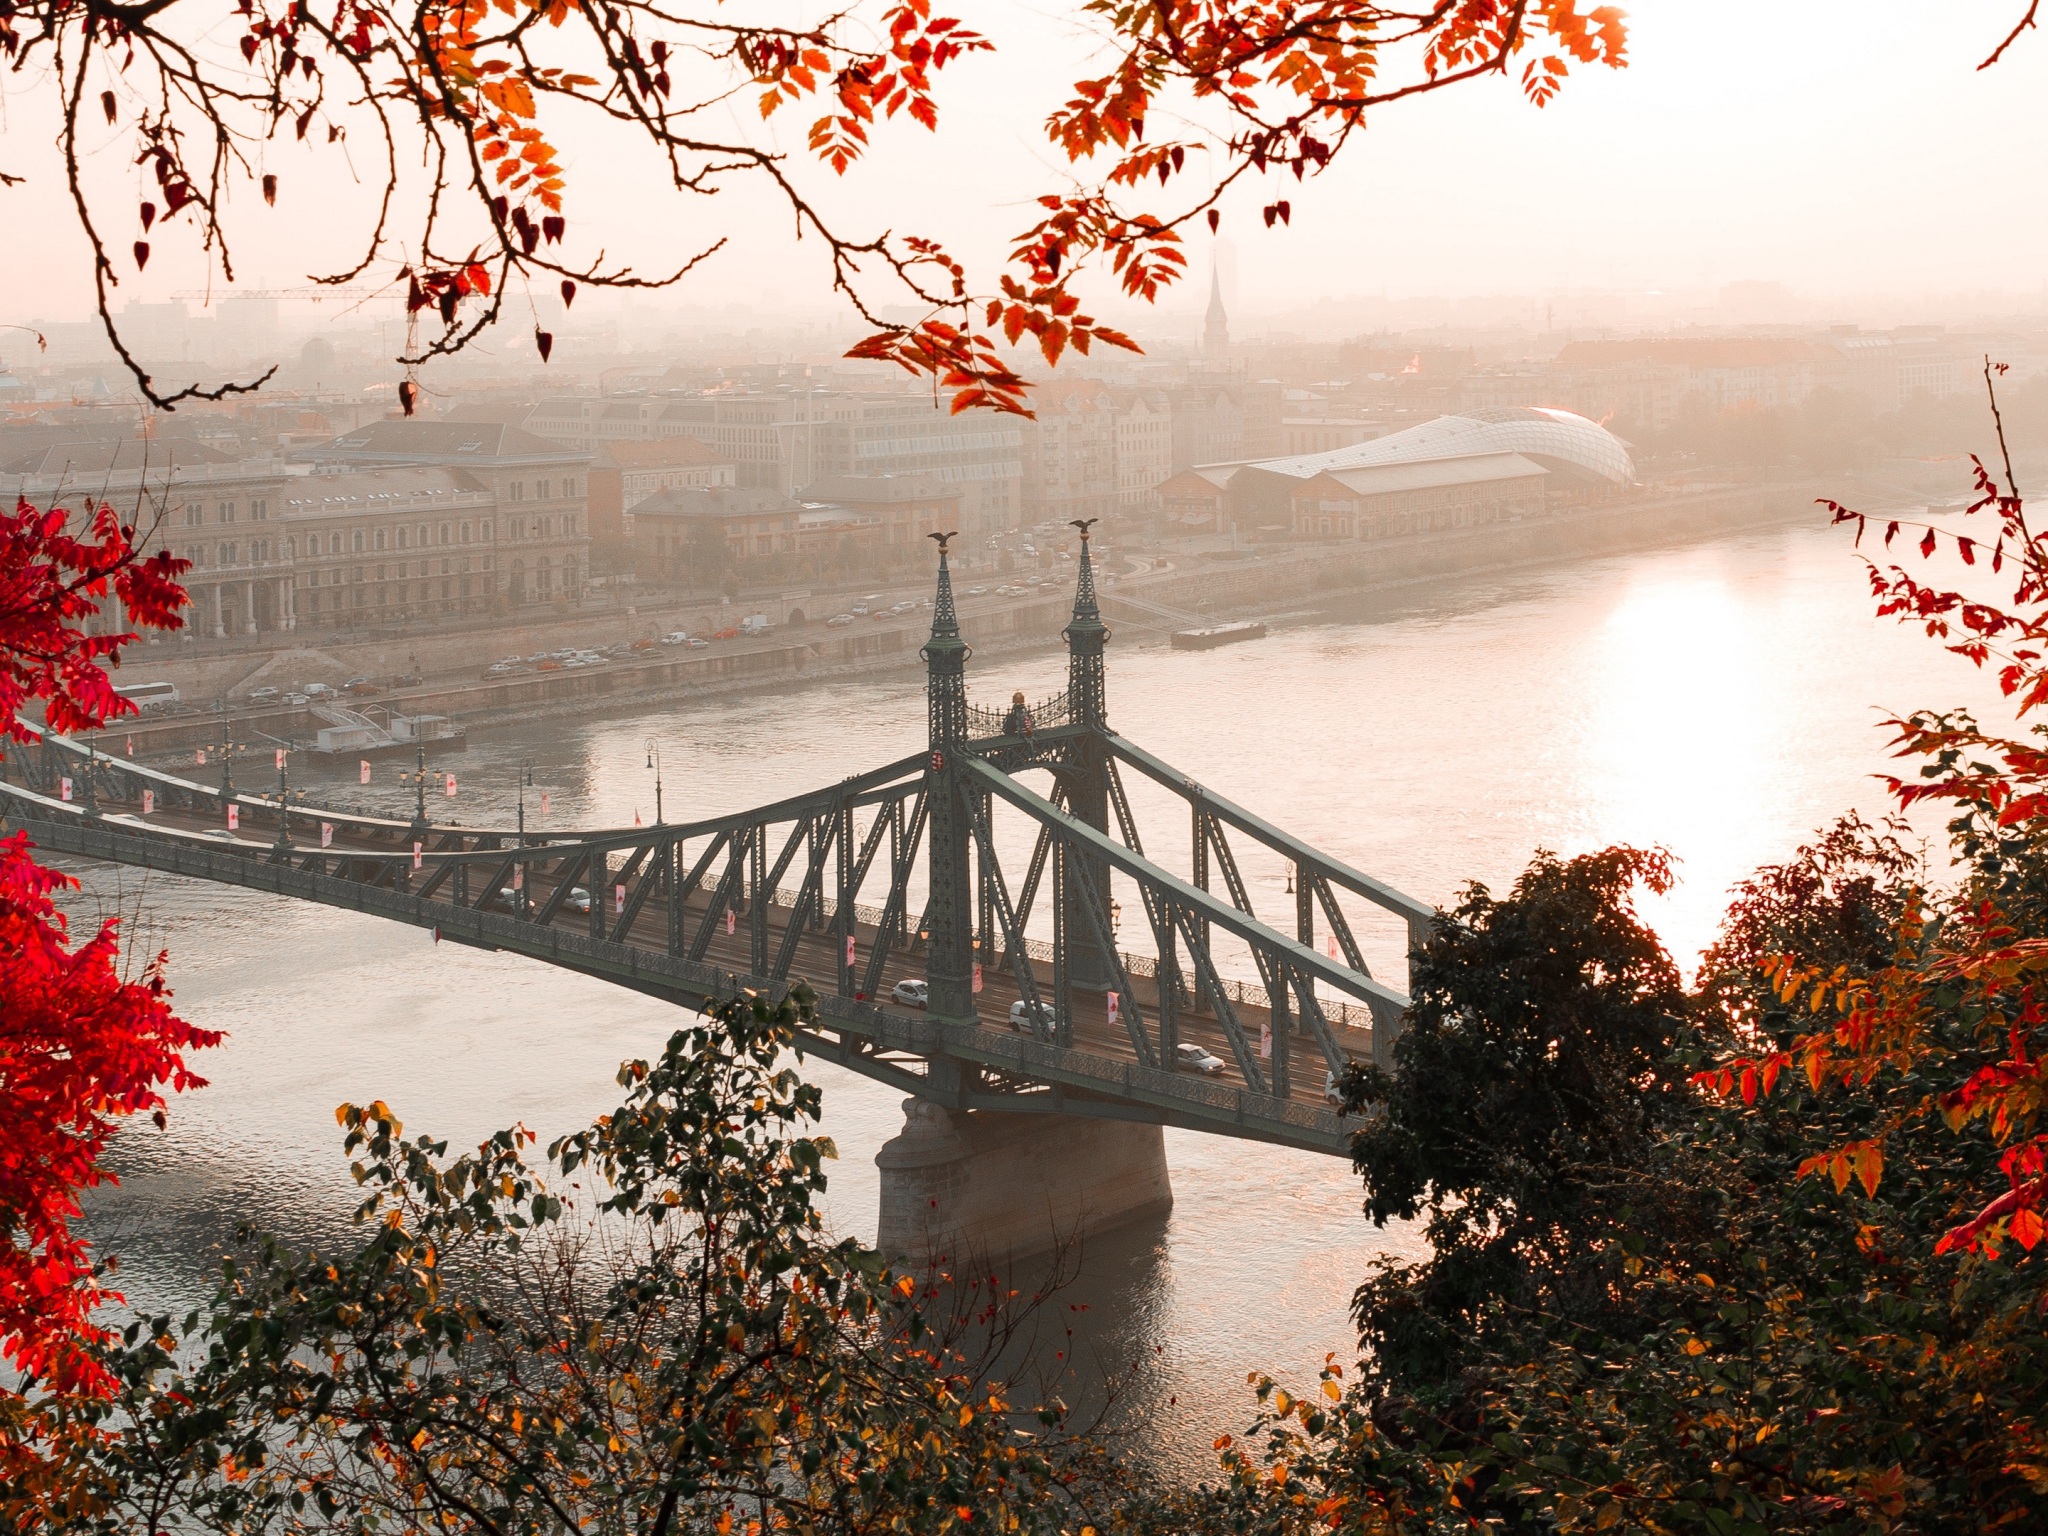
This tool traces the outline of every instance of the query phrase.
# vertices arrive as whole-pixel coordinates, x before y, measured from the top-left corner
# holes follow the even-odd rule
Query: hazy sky
[[[1537,112],[1508,84],[1488,82],[1386,110],[1343,165],[1304,188],[1251,194],[1229,211],[1243,309],[1279,311],[1322,297],[1715,287],[1739,279],[1778,280],[1806,293],[1933,295],[1996,289],[2036,306],[2048,274],[2048,180],[2042,162],[2048,113],[2048,34],[2023,39],[1995,71],[1974,68],[2022,8],[2022,0],[1647,0],[1632,9],[1631,67],[1576,75],[1557,104]],[[885,131],[874,159],[836,187],[810,176],[850,229],[926,230],[990,267],[1033,196],[1061,175],[1037,125],[1085,60],[1089,43],[1069,12],[1039,0],[961,0],[960,15],[997,39],[1003,51],[948,72],[938,140],[902,123]],[[568,142],[572,218],[591,241],[647,270],[722,233],[733,243],[675,295],[685,304],[778,303],[815,314],[826,302],[813,252],[790,243],[787,218],[744,190],[678,207],[648,197],[644,166],[591,137]],[[47,152],[50,128],[29,78],[0,82],[0,166],[32,177],[29,188],[0,192],[0,319],[69,318],[87,303],[86,266]],[[243,279],[293,285],[333,247],[353,200],[340,162],[279,151],[285,193],[274,215],[244,195]],[[160,228],[147,281],[127,280],[123,297],[152,298],[199,284],[199,269]],[[1269,234],[1257,227],[1256,204],[1275,194],[1292,196],[1294,228]],[[111,186],[134,174],[111,147],[99,159]],[[810,114],[796,113],[782,130],[793,138]],[[114,218],[117,249],[136,235]]]

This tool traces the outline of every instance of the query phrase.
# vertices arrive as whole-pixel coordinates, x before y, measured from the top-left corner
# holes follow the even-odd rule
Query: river
[[[1468,879],[1504,887],[1539,845],[1570,854],[1618,841],[1665,845],[1679,858],[1683,884],[1645,909],[1682,963],[1710,942],[1728,886],[1846,809],[1882,811],[1883,712],[1988,699],[1986,681],[1921,637],[1872,619],[1865,576],[1841,534],[1790,526],[1693,545],[1434,585],[1281,628],[1264,641],[1195,655],[1123,636],[1110,648],[1109,711],[1115,728],[1310,842],[1418,897],[1446,903]],[[123,1257],[121,1281],[136,1305],[184,1304],[203,1293],[216,1245],[244,1218],[301,1239],[336,1231],[354,1200],[331,1111],[340,1100],[385,1098],[408,1122],[461,1146],[516,1120],[548,1138],[613,1105],[620,1058],[657,1051],[674,1015],[658,1003],[517,958],[462,949],[368,918],[136,872],[87,867],[74,911],[128,913],[132,943],[168,946],[178,1008],[230,1039],[196,1063],[211,1083],[174,1104],[168,1131],[131,1130],[116,1145],[123,1187],[92,1202],[94,1227]],[[1350,1356],[1347,1298],[1378,1254],[1415,1254],[1415,1232],[1365,1222],[1355,1181],[1341,1161],[1193,1133],[1166,1132],[1177,1204],[1166,1221],[1091,1243],[1072,1300],[1080,1368],[1128,1370],[1126,1404],[1160,1467],[1190,1477],[1210,1466],[1209,1441],[1245,1418],[1247,1371],[1309,1379],[1326,1352]],[[924,729],[921,678],[906,674],[700,702],[618,719],[492,728],[444,765],[459,776],[464,819],[509,818],[519,765],[529,761],[551,825],[653,819],[647,741],[660,742],[668,819],[732,810],[819,785],[919,747]],[[826,1129],[843,1149],[827,1197],[836,1227],[872,1237],[878,1192],[872,1153],[901,1124],[898,1093],[821,1065]],[[1057,690],[1062,655],[1000,656],[969,670],[979,700]],[[1385,923],[1370,935],[1368,956],[1398,978],[1399,935]],[[380,785],[334,790],[404,804],[394,767],[379,767]],[[1282,870],[1252,868],[1255,893],[1279,894]]]

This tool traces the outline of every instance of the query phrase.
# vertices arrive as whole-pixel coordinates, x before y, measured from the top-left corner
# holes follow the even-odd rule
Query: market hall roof
[[[1634,481],[1634,465],[1626,445],[1603,426],[1566,410],[1537,407],[1484,408],[1440,417],[1399,432],[1322,453],[1254,461],[1257,468],[1296,479],[1383,464],[1415,464],[1504,453],[1522,454],[1549,469],[1626,486]]]

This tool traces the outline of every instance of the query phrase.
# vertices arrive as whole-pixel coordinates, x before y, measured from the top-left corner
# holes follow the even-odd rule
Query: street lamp
[[[659,827],[663,822],[662,785],[660,753],[658,744],[650,737],[646,743],[647,755],[647,766],[655,775],[656,823]]]
[[[416,767],[412,776],[416,786],[416,811],[410,830],[417,837],[423,836],[429,825],[425,810],[425,791],[424,736],[415,720],[414,729],[416,745]],[[401,782],[405,781],[405,775],[401,772]]]
[[[532,762],[521,763],[517,787],[518,803],[518,847],[526,847],[524,827],[524,789],[533,786]],[[527,908],[529,898],[525,886],[522,865],[515,864],[516,877],[518,881],[518,904],[523,916]]]
[[[295,743],[288,743],[277,754],[278,787],[276,792],[278,825],[274,849],[274,856],[281,861],[288,859],[293,845],[289,830],[289,808],[292,795],[288,778],[288,764],[291,751],[295,750]]]

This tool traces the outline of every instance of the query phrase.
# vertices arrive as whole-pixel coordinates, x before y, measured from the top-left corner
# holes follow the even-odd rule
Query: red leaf
[[[157,211],[154,203],[146,201],[141,203],[139,213],[142,227],[146,233],[151,227],[155,219]]]
[[[115,94],[110,89],[101,93],[101,103],[107,122],[111,125],[116,121],[117,113],[117,106]]]
[[[552,350],[553,340],[552,334],[544,330],[536,329],[535,338],[537,347],[544,363],[548,361]]]
[[[275,174],[265,174],[262,178],[262,194],[267,205],[274,206],[277,192],[278,179]]]
[[[1218,230],[1220,223],[1220,210],[1212,208],[1207,211],[1207,221],[1212,234]]]
[[[150,253],[150,245],[142,240],[134,243],[133,250],[138,269],[145,269]]]
[[[1937,545],[1936,533],[1930,528],[1925,534],[1920,544],[1920,551],[1924,557],[1932,556]]]
[[[577,290],[577,285],[571,280],[565,279],[561,281],[560,289],[565,309],[572,306]]]

